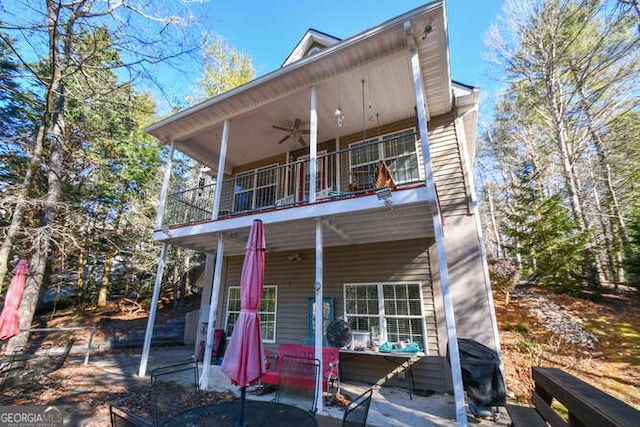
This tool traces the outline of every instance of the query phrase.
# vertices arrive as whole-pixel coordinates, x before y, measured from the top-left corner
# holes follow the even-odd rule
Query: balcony
[[[419,160],[420,146],[414,131],[405,131],[390,138],[355,144],[348,149],[318,154],[316,164],[315,204],[369,195],[388,189],[396,190],[414,187],[424,182]],[[310,191],[310,162],[307,156],[283,165],[269,165],[248,172],[238,173],[233,177],[223,180],[217,219],[221,220],[261,212],[308,205],[311,203]],[[212,220],[216,184],[210,184],[174,193],[167,196],[163,216],[162,227],[192,224]]]

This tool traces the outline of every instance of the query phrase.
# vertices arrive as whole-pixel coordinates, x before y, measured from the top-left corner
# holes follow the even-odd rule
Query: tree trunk
[[[62,73],[63,65],[59,59],[60,49],[59,19],[60,5],[56,2],[47,0],[47,16],[49,36],[49,56],[51,71],[51,78],[46,91],[45,109],[43,112],[41,129],[48,129],[50,145],[47,179],[48,189],[44,206],[34,240],[31,260],[29,264],[30,272],[26,282],[22,299],[18,309],[20,329],[30,329],[39,298],[40,290],[43,283],[47,263],[51,231],[51,227],[57,215],[58,203],[61,196],[61,177],[63,157],[63,144],[65,133],[65,123],[64,119],[65,101],[64,88],[62,84]],[[27,345],[29,333],[21,333],[8,341],[7,353],[17,347]],[[47,136],[47,132],[38,132],[35,147],[44,146]],[[47,127],[49,117],[51,121]]]
[[[101,286],[99,290],[97,304],[98,307],[106,307],[107,303],[107,297],[110,281],[110,275],[114,259],[117,253],[112,247],[110,247],[107,256],[105,260],[103,271],[103,276],[101,282]]]
[[[545,77],[547,105],[551,114],[556,137],[556,141],[561,155],[562,171],[574,218],[578,223],[581,231],[586,232],[589,228],[588,223],[585,218],[579,193],[579,184],[573,166],[569,149],[568,127],[565,120],[563,108],[564,103],[562,99],[559,79],[556,74],[555,61],[555,50],[548,59],[548,64]],[[585,260],[589,283],[596,289],[601,285],[602,269],[593,249],[593,240],[587,244]],[[540,47],[545,50],[545,45]]]
[[[30,265],[30,273],[26,283],[24,293],[18,310],[21,329],[29,329],[38,303],[40,291],[43,283],[48,257],[50,238],[52,233],[51,228],[57,214],[58,204],[61,194],[61,183],[59,178],[62,170],[63,148],[63,138],[65,125],[61,107],[64,103],[63,85],[59,85],[59,90],[56,95],[56,113],[53,117],[51,132],[51,150],[49,158],[48,185],[48,190],[44,208],[36,232]],[[23,333],[9,340],[8,348],[12,349],[19,346],[26,346],[28,339],[28,333]]]

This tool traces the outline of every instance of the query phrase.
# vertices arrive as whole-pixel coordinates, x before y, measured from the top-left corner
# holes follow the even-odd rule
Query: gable
[[[341,41],[342,40],[329,35],[313,29],[309,29],[287,58],[281,67],[284,67],[290,64],[306,57],[314,54]]]

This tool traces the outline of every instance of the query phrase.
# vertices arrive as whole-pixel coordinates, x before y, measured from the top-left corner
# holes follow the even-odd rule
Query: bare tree
[[[132,0],[105,1],[85,0],[64,1],[60,0],[46,0],[45,4],[17,1],[7,7],[8,13],[0,29],[14,37],[16,41],[0,34],[30,72],[31,82],[40,86],[42,91],[42,112],[37,132],[33,140],[32,158],[23,180],[11,218],[11,222],[0,250],[0,281],[7,270],[9,253],[22,220],[35,173],[38,168],[44,168],[47,176],[46,195],[43,202],[38,226],[33,237],[33,245],[30,263],[30,273],[19,310],[21,329],[29,329],[44,279],[53,226],[57,215],[61,198],[61,180],[67,128],[65,116],[68,99],[77,95],[68,90],[83,80],[92,91],[88,96],[86,90],[81,94],[84,102],[90,102],[91,97],[108,97],[100,89],[100,83],[91,80],[95,74],[90,71],[96,67],[106,67],[131,81],[145,79],[155,82],[153,66],[161,62],[168,62],[197,51],[197,44],[187,37],[190,15],[165,14],[151,10],[148,2]],[[112,43],[123,59],[118,63],[95,59],[101,54],[98,42],[92,50],[90,45],[76,43],[80,34],[92,34],[100,27],[106,27],[112,36]],[[26,343],[29,335],[22,334],[10,340],[7,350]]]

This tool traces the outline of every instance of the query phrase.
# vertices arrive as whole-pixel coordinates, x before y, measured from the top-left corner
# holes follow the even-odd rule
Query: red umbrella
[[[247,384],[258,379],[266,372],[258,311],[262,297],[264,278],[264,262],[265,242],[262,221],[254,220],[246,247],[246,251],[241,278],[241,310],[237,320],[220,369],[235,384],[241,386],[241,398],[244,404],[245,389]],[[243,408],[240,419],[242,425],[243,413]]]
[[[0,340],[6,340],[16,335],[20,332],[19,323],[19,318],[17,310],[22,297],[27,276],[29,272],[27,260],[21,259],[13,270],[13,276],[6,294],[3,309],[0,315]]]

